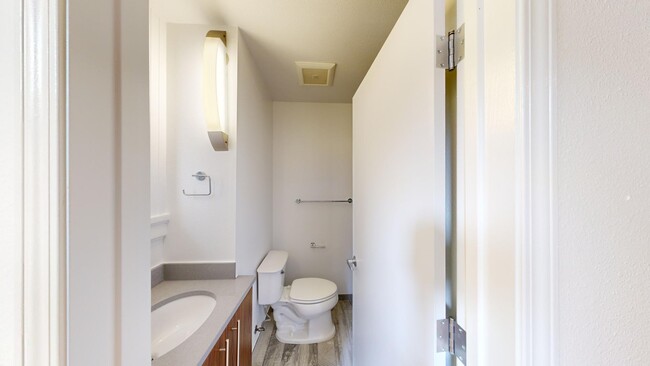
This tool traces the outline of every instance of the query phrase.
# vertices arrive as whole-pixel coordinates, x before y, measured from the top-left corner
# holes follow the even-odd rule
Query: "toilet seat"
[[[331,281],[319,278],[301,278],[293,281],[289,295],[291,302],[302,304],[310,304],[323,302],[328,300],[337,295],[337,287],[335,283]]]

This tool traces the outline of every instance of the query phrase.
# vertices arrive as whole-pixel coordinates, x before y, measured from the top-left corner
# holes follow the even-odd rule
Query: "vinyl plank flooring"
[[[282,366],[282,359],[284,348],[284,344],[278,341],[275,335],[276,329],[273,325],[271,335],[264,353],[264,358],[261,366]]]
[[[336,306],[332,311],[332,316],[336,329],[336,336],[331,340],[317,344],[299,345],[291,345],[280,343],[275,336],[276,329],[272,320],[264,323],[266,331],[261,334],[253,353],[253,366],[352,366],[352,307],[350,301],[344,300],[338,302]]]
[[[338,330],[336,339],[338,342],[337,346],[338,352],[338,359],[341,366],[352,366],[352,318],[351,305],[349,301],[344,301],[340,306],[335,308],[336,312],[334,319],[337,321],[336,325]]]
[[[298,354],[300,349],[300,345],[289,344],[285,344],[284,347],[282,357],[282,366],[295,366],[298,359]]]
[[[325,342],[317,344],[318,354],[319,358],[318,359],[318,366],[340,366],[338,355],[338,353],[335,349],[335,341],[333,338],[332,340]]]
[[[318,349],[317,344],[304,345],[306,346],[302,349],[306,350],[300,354],[299,362],[298,365],[318,366]]]
[[[261,332],[256,344],[257,344],[253,354],[252,366],[262,366],[264,361],[265,356],[265,352],[257,352],[259,346],[260,348],[263,344],[263,348],[265,351],[268,346],[272,334],[273,324],[271,321],[267,321],[262,324],[268,330]]]

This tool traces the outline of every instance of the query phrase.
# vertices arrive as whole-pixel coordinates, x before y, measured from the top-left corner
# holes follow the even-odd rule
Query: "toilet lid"
[[[292,301],[305,303],[316,302],[329,298],[336,294],[337,290],[337,285],[333,282],[328,280],[317,278],[300,278],[302,279],[297,279],[292,282],[291,289],[289,296]]]

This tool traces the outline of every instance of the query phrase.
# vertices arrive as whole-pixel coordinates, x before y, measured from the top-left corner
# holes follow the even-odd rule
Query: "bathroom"
[[[151,2],[150,24],[151,180],[151,255],[153,306],[157,308],[162,300],[157,296],[166,286],[155,287],[162,281],[227,279],[254,276],[263,259],[271,250],[287,252],[285,285],[301,278],[322,278],[334,284],[337,299],[334,322],[343,329],[335,335],[293,340],[281,339],[288,344],[301,344],[290,358],[319,357],[308,345],[320,343],[320,363],[351,365],[351,302],[353,295],[352,273],[347,262],[352,256],[352,97],[406,3],[398,0],[386,7],[373,7],[365,3],[333,9],[315,9],[313,5],[296,7],[293,14],[284,14],[281,8],[261,4],[264,20],[249,11],[246,4],[232,1],[217,2],[198,16],[195,12],[200,2],[159,1]],[[252,344],[256,365],[280,357],[268,343],[278,343],[273,322],[265,322],[268,313],[277,315],[279,310],[270,311],[270,303],[258,305],[258,280],[252,283]],[[210,123],[205,103],[206,34],[216,30],[228,63],[217,66],[217,96],[218,121]],[[184,347],[162,346],[162,354],[155,345],[168,335],[162,330],[153,335],[153,365],[173,364]],[[311,60],[307,68],[321,67],[315,61],[325,65],[325,85],[308,85],[310,74],[304,80],[298,63]],[[221,146],[213,146],[207,133],[211,128],[219,133]],[[331,18],[347,10],[347,16],[336,24],[326,25]],[[374,19],[366,22],[356,21],[363,13]],[[349,37],[363,29],[373,35]],[[346,43],[359,50],[355,53],[348,53]],[[154,328],[159,317],[153,313]]]
[[[349,364],[363,366],[522,365],[645,365],[648,359],[649,329],[650,197],[648,80],[650,39],[647,30],[650,3],[641,1],[507,0],[189,0],[16,0],[0,2],[0,101],[3,118],[0,124],[0,233],[0,366],[284,365]],[[218,109],[205,108],[202,90],[206,43],[217,48],[215,71],[229,95]],[[300,86],[300,80],[311,73],[319,83],[332,86]],[[300,73],[297,62],[318,62],[320,67]]]

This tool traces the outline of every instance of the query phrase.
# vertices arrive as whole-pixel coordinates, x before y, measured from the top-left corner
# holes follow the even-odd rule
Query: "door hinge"
[[[437,352],[447,352],[455,356],[464,364],[466,364],[466,332],[453,318],[449,317],[450,318],[437,320]]]
[[[445,35],[436,36],[436,59],[437,67],[445,69],[452,72],[460,62],[464,59],[465,51],[465,39],[464,24],[458,28],[450,31]]]

